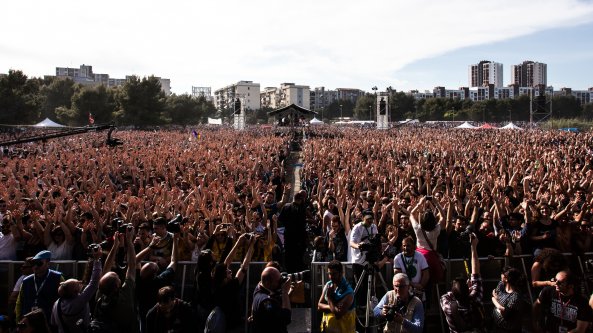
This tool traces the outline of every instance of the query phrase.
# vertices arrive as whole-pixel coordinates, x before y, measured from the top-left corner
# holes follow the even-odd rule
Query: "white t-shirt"
[[[417,238],[417,247],[420,247],[429,251],[432,250],[437,250],[437,239],[441,231],[441,227],[438,223],[435,228],[430,231],[426,231],[426,235],[430,241],[433,248],[429,245],[423,232],[422,232],[420,223],[416,223],[418,224],[413,224],[413,228]]]
[[[73,245],[69,245],[66,241],[63,241],[61,245],[56,245],[56,243],[52,241],[48,247],[47,248],[51,253],[52,260],[72,260]]]
[[[365,239],[370,235],[377,234],[378,232],[377,226],[373,223],[370,227],[366,227],[363,222],[359,222],[352,228],[351,233],[350,242],[360,243],[364,239]],[[358,249],[353,248],[350,246],[351,255],[350,258],[353,263],[362,264],[366,263],[366,256]]]
[[[17,243],[12,233],[5,235],[0,232],[0,260],[17,260],[16,252],[17,248]]]
[[[416,251],[415,251],[412,257],[404,257],[403,253],[397,254],[394,260],[394,269],[398,269],[407,275],[411,282],[412,283],[416,284],[420,283],[421,279],[421,275],[422,270],[430,268],[429,267],[426,260],[422,254]],[[407,271],[407,266],[412,263],[416,271],[414,277],[410,276],[410,272]]]

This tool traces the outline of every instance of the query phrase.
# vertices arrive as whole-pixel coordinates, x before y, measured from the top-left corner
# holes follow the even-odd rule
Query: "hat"
[[[45,250],[38,252],[33,258],[33,260],[40,260],[44,259],[51,260],[51,252],[47,250]]]

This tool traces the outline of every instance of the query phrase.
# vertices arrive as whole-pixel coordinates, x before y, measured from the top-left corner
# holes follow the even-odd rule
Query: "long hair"
[[[432,210],[426,210],[422,215],[420,221],[421,228],[426,231],[430,231],[434,230],[437,224],[437,221],[435,216]]]

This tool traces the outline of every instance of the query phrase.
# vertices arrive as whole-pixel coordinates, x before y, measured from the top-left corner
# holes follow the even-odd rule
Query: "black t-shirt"
[[[542,305],[542,311],[544,322],[540,323],[546,332],[559,332],[559,327],[563,326],[570,330],[575,329],[578,320],[589,322],[592,321],[593,315],[586,299],[581,296],[576,294],[569,297],[561,297],[554,287],[548,286],[541,291],[538,298]]]
[[[234,327],[240,324],[241,314],[241,303],[239,298],[241,289],[240,281],[235,278],[232,278],[226,283],[214,290],[214,305],[220,307],[223,311],[229,328]]]
[[[144,317],[148,311],[157,303],[157,295],[160,288],[167,286],[172,285],[175,275],[175,271],[171,268],[167,268],[154,278],[146,279],[141,278],[138,269],[137,272],[136,293],[141,316],[142,315]]]

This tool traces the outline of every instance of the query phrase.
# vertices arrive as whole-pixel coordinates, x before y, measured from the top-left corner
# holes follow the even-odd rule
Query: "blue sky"
[[[466,47],[433,57],[416,61],[393,73],[394,77],[402,81],[402,87],[407,87],[406,91],[411,89],[430,90],[435,86],[440,85],[453,89],[468,85],[468,66],[483,60],[495,61],[503,64],[503,85],[509,85],[511,77],[511,65],[515,65],[527,60],[542,62],[548,64],[548,85],[552,85],[556,89],[567,87],[579,90],[585,90],[593,86],[593,23],[586,23],[573,27],[548,29],[532,34],[498,42]]]
[[[180,94],[191,91],[191,86],[207,86],[217,89],[244,79],[259,82],[261,87],[278,86],[284,82],[327,88],[357,88],[369,91],[373,85],[382,89],[390,85],[400,91],[431,89],[440,84],[452,89],[467,85],[467,66],[485,59],[504,63],[504,85],[509,83],[511,65],[530,60],[548,63],[548,83],[558,88],[586,89],[593,86],[593,0],[508,0],[486,1],[462,0],[374,0],[366,2],[351,0],[305,0],[286,2],[275,0],[236,0],[214,1],[175,0],[165,2],[156,0],[104,0],[99,3],[74,0],[23,0],[0,2],[0,12],[4,14],[0,23],[0,73],[16,68],[31,76],[41,76],[55,73],[55,67],[78,67],[82,64],[92,65],[95,73],[107,73],[113,78],[123,78],[127,75],[154,75],[170,79],[173,92]]]

